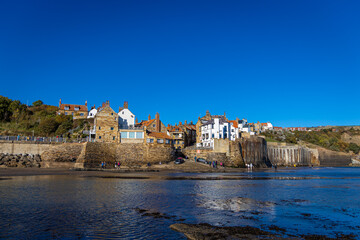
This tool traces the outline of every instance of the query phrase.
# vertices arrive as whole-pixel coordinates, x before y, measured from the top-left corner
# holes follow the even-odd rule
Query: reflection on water
[[[226,174],[222,173],[196,174],[168,174],[171,179],[187,177],[198,178],[208,177],[212,178],[243,176],[245,179],[229,180],[170,180],[99,178],[86,178],[74,176],[45,176],[13,177],[0,181],[1,210],[0,215],[0,238],[26,238],[33,239],[64,238],[97,239],[103,238],[116,239],[184,239],[183,235],[170,229],[169,225],[183,219],[188,223],[199,223],[203,222],[221,226],[249,225],[266,229],[267,226],[276,225],[287,230],[287,234],[322,234],[333,236],[338,232],[346,234],[353,233],[358,236],[360,229],[359,217],[360,213],[360,168],[328,168],[304,169],[288,170]],[[140,214],[138,209],[145,209],[149,213],[161,213],[161,216],[173,216],[171,217],[155,217],[151,214]]]

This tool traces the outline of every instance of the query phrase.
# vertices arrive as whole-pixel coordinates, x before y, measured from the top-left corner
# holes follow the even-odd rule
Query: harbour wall
[[[246,164],[252,164],[257,167],[263,167],[270,166],[267,156],[267,147],[266,142],[264,138],[254,136],[254,137],[238,139],[234,141],[230,141],[227,139],[214,139],[214,149],[209,149],[197,148],[193,147],[185,148],[183,152],[190,159],[194,159],[195,155],[198,158],[203,158],[209,161],[214,161],[223,162],[225,166],[240,167],[245,167]]]
[[[11,154],[30,154],[34,155],[37,154],[41,154],[55,144],[44,143],[22,142],[17,142],[1,141],[0,144],[0,153]]]
[[[348,166],[352,163],[350,154],[328,150],[320,147],[310,148],[305,146],[297,145],[282,143],[277,143],[267,142],[267,148],[268,158],[272,165],[283,166],[325,166],[323,167],[330,166],[339,167]]]
[[[73,143],[63,144],[59,146],[53,146],[41,155],[43,162],[42,166],[46,168],[62,167],[69,168],[99,168],[102,162],[106,162],[107,168],[113,168],[116,162],[120,162],[122,167],[124,166],[136,168],[149,163],[153,164],[161,162],[166,163],[173,160],[173,151],[170,145],[153,143],[123,143],[125,144],[88,142],[86,143],[75,144]]]

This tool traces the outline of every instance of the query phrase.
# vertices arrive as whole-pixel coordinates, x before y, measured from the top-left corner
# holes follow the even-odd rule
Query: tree
[[[44,103],[40,100],[38,100],[32,103],[32,105],[36,107],[44,105],[42,104]]]
[[[2,96],[0,96],[0,121],[8,121],[10,119],[11,113],[9,110],[9,107],[12,101],[12,100],[6,97]]]
[[[58,124],[55,119],[56,118],[46,118],[40,122],[39,127],[40,132],[45,133],[43,134],[49,135],[54,134],[58,127]]]

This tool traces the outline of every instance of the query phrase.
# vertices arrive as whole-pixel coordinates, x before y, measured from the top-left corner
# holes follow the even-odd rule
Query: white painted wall
[[[135,125],[135,115],[128,109],[123,109],[118,113],[119,119],[119,127],[122,129],[126,129]]]
[[[95,108],[91,110],[90,110],[88,114],[87,118],[94,118],[95,117],[97,113],[97,109]]]

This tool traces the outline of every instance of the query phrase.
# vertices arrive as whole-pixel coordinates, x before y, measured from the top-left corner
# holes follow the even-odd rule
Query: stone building
[[[151,132],[147,131],[145,137],[145,142],[149,144],[162,144],[171,145],[172,147],[173,142],[172,137],[165,133],[159,132]]]
[[[85,105],[69,104],[63,104],[61,98],[59,101],[59,109],[57,112],[58,115],[62,114],[67,115],[72,115],[73,117],[73,119],[86,119],[88,115],[87,101],[85,101]]]
[[[175,149],[183,149],[185,146],[185,133],[183,129],[178,126],[177,125],[173,126],[168,125],[167,130],[168,128],[168,133],[173,141],[173,146],[174,144]]]
[[[154,132],[161,132],[166,134],[167,133],[167,129],[165,125],[161,122],[159,113],[156,113],[154,120],[153,118],[152,120],[150,115],[149,114],[148,120],[144,120],[139,123],[135,123],[135,126],[138,127],[146,128],[147,131]]]
[[[196,140],[196,126],[191,122],[189,125],[185,119],[185,123],[179,122],[179,125],[172,126],[168,125],[167,130],[168,130],[168,134],[172,137],[175,149],[183,149],[188,146],[195,144]]]
[[[100,108],[99,108],[94,120],[94,125],[96,132],[96,142],[111,142],[115,143],[119,141],[119,136],[118,117],[117,113],[110,107],[109,101],[104,102]]]

